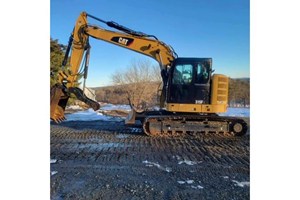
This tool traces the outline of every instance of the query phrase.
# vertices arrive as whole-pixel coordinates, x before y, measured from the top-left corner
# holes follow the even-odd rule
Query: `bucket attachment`
[[[60,85],[57,84],[52,87],[50,91],[50,119],[51,119],[57,123],[61,122],[61,121],[65,120],[64,113],[65,108],[69,97],[65,91],[65,90],[64,86]]]
[[[96,111],[96,110],[100,109],[100,107],[99,103],[87,97],[80,88],[75,87],[71,87],[67,89],[65,86],[56,84],[58,85],[54,85],[51,89],[50,102],[50,119],[51,119],[57,123],[58,123],[66,119],[64,115],[64,112],[69,98],[71,93],[72,93],[76,96],[78,100],[82,101],[92,108]]]

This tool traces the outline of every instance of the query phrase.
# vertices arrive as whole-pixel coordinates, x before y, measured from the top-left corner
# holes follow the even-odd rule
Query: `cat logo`
[[[110,40],[120,44],[127,46],[128,46],[135,40],[131,38],[121,37],[114,37]]]
[[[128,39],[127,39],[120,37],[118,42],[124,45],[127,45]]]

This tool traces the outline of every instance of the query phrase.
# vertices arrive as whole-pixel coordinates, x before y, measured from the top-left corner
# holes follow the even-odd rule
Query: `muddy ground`
[[[153,200],[164,199],[250,199],[250,170],[249,166],[250,158],[250,133],[242,137],[232,137],[217,135],[186,136],[169,138],[155,138],[144,135],[140,127],[126,127],[123,122],[117,121],[77,121],[75,122],[64,122],[60,124],[51,123],[51,196],[52,200],[69,199],[149,199]]]

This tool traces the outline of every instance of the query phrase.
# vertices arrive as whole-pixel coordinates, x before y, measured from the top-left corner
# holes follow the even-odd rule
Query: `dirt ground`
[[[250,133],[242,137],[227,137],[219,135],[207,135],[157,138],[146,136],[139,127],[126,127],[123,122],[113,121],[79,121],[74,122],[64,122],[60,124],[51,123],[51,167],[51,199],[55,200],[66,199],[149,199],[154,200],[163,199],[250,199]]]

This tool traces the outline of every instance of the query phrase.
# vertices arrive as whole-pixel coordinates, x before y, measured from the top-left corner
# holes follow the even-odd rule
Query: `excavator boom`
[[[59,82],[51,88],[50,103],[50,118],[55,121],[59,122],[65,119],[64,112],[70,95],[73,94],[80,100],[87,104],[95,110],[99,109],[100,105],[96,102],[86,97],[83,91],[75,86],[77,79],[80,74],[80,67],[83,60],[88,63],[90,45],[89,44],[89,37],[101,40],[148,56],[156,60],[159,64],[162,71],[167,69],[167,68],[177,56],[172,47],[158,40],[155,36],[146,34],[141,32],[137,32],[113,22],[107,22],[84,12],[82,12],[76,21],[74,29],[70,37],[68,46],[62,66],[62,68],[66,66],[68,59],[70,55],[70,74],[66,74],[62,71],[58,74],[60,75]],[[92,18],[106,24],[106,25],[119,31],[119,32],[108,30],[101,27],[89,24],[87,19],[88,17]],[[87,76],[87,72],[88,64],[84,66],[83,74],[85,79]]]

